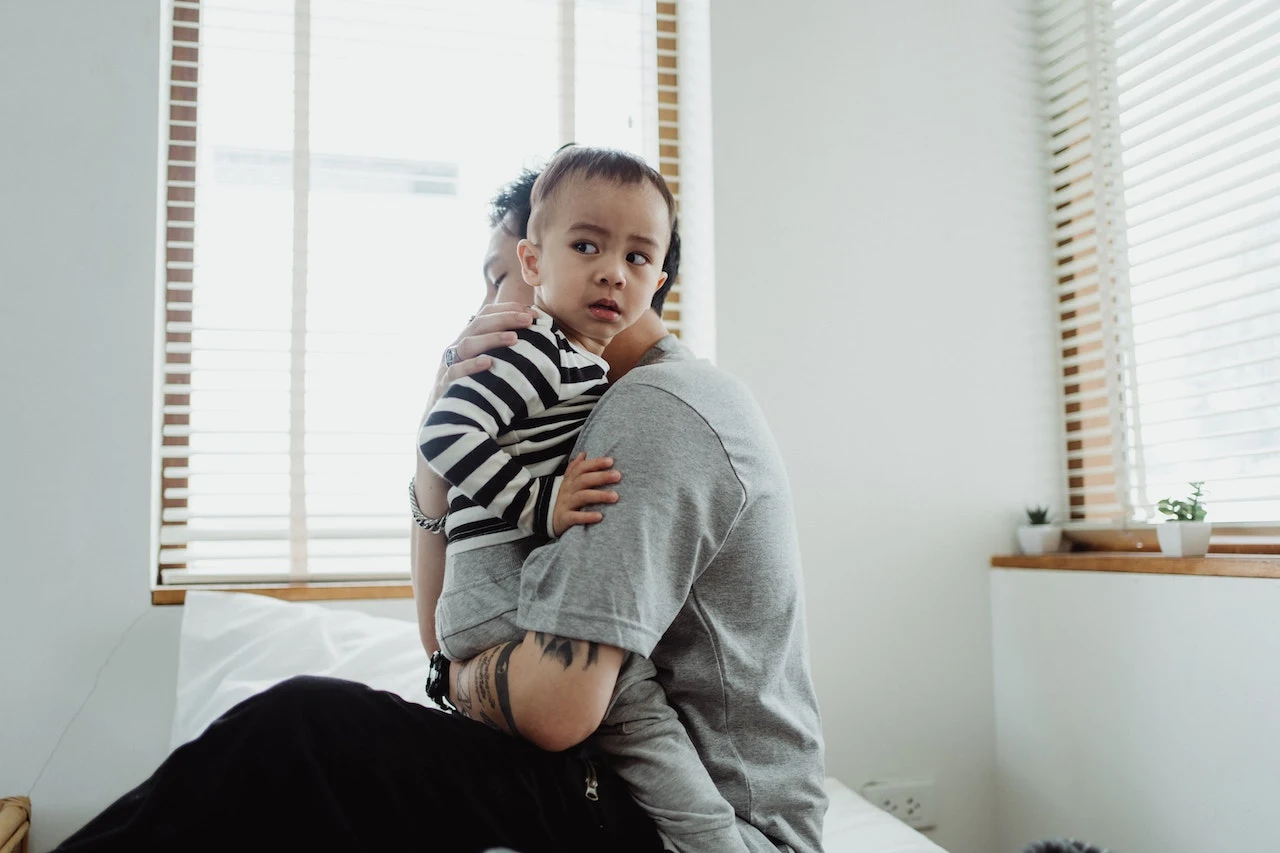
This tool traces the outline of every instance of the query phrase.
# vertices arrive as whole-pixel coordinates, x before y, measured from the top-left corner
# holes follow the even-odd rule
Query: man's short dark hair
[[[664,303],[670,291],[677,281],[680,263],[681,243],[677,220],[673,218],[672,229],[668,249],[664,260],[662,269],[668,275],[662,286],[657,290],[651,302],[651,308],[661,316],[663,312]]]
[[[491,202],[490,223],[491,227],[501,227],[514,237],[525,239],[528,235],[528,226],[532,211],[532,201],[533,189],[541,173],[525,168],[518,178],[501,188]],[[662,268],[667,275],[667,279],[651,300],[651,308],[661,316],[666,298],[678,279],[681,249],[681,241],[676,217],[673,211],[670,241]],[[670,199],[670,193],[666,186],[665,181],[661,181],[660,190],[664,195],[664,200]],[[669,210],[674,211],[674,200],[669,200],[668,204]],[[645,168],[650,168],[641,161]]]
[[[500,227],[512,236],[521,239],[526,238],[532,207],[532,193],[534,185],[539,176],[539,172],[525,168],[515,180],[501,188],[491,202],[490,223],[491,227]]]

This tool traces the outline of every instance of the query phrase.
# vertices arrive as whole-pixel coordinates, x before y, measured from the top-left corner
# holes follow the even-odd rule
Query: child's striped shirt
[[[487,352],[494,362],[490,370],[454,381],[430,412],[417,438],[423,455],[430,467],[451,484],[446,531],[451,551],[464,551],[532,536],[553,537],[552,512],[569,456],[584,422],[606,387],[607,362],[572,345],[549,314],[535,308],[535,321],[528,329],[518,330],[516,345]]]

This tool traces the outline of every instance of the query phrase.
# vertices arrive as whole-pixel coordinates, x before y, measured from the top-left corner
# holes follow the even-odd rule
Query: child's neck
[[[587,338],[568,326],[551,312],[541,299],[539,294],[535,292],[534,305],[540,310],[553,318],[556,322],[560,331],[572,344],[597,356],[603,356],[604,351],[612,339],[602,340]]]
[[[615,382],[632,369],[639,360],[660,340],[670,333],[656,311],[648,310],[635,323],[614,337],[604,355],[610,366],[607,380]]]

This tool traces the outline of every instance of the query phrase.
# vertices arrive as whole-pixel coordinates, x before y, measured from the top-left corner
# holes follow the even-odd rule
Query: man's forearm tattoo
[[[456,696],[452,697],[455,707],[465,716],[474,719],[472,693],[470,688],[471,670],[474,660],[459,668],[457,681]]]
[[[474,693],[479,706],[476,710],[478,715],[474,718],[492,726],[493,722],[486,710],[492,705],[492,693],[488,674],[496,649],[488,649],[476,658],[473,674],[473,680]]]
[[[518,734],[510,702],[508,679],[509,663],[510,657],[515,648],[521,644],[518,642],[509,642],[500,648],[494,672],[494,681],[500,709],[511,734]]]
[[[474,699],[469,716],[492,727],[502,729],[494,721],[488,711],[492,703],[492,692],[489,682],[489,671],[496,649],[489,649],[482,653],[475,659],[471,679]]]
[[[552,658],[558,660],[566,671],[571,666],[580,650],[576,648],[583,645],[587,647],[583,668],[586,669],[598,661],[598,643],[574,640],[540,632],[535,632],[536,643],[542,648],[542,658]]]
[[[469,718],[510,734],[519,735],[511,701],[509,681],[510,659],[515,649],[522,645],[522,641],[513,641],[486,650],[460,666],[457,671],[456,696],[451,697],[458,712]],[[557,660],[566,671],[577,660],[581,660],[583,669],[589,668],[599,660],[599,644],[536,632],[535,639],[543,657]]]
[[[510,734],[518,734],[510,702],[508,679],[510,655],[521,642],[515,641],[487,650],[465,664],[459,672],[457,683],[457,695],[453,703],[464,716]]]

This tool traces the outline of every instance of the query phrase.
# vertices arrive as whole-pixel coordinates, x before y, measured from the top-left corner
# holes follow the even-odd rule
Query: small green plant
[[[1204,520],[1208,512],[1202,501],[1204,494],[1204,481],[1189,482],[1193,492],[1184,500],[1167,498],[1160,501],[1157,508],[1160,513],[1170,516],[1167,521],[1199,522]]]
[[[1033,506],[1025,509],[1030,525],[1045,525],[1049,523],[1049,516],[1050,510],[1048,506]]]

